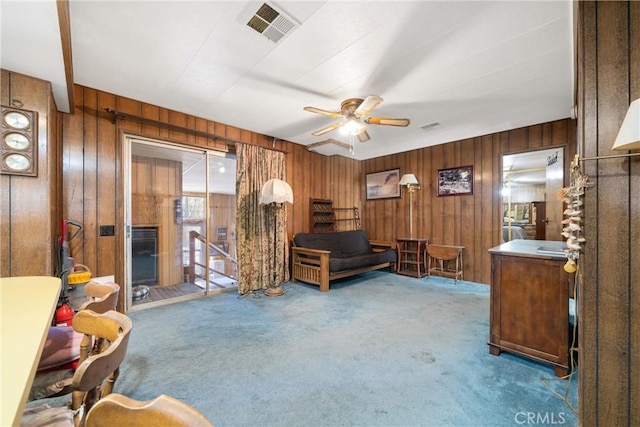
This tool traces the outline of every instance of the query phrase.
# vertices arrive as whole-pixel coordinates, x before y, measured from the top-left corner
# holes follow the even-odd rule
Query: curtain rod
[[[110,115],[112,123],[115,124],[117,120],[130,121],[142,124],[161,128],[162,129],[171,130],[206,138],[215,141],[220,141],[233,146],[236,144],[242,144],[253,145],[287,154],[287,151],[273,147],[265,147],[261,145],[249,142],[235,140],[215,135],[205,132],[155,120],[134,115],[119,112],[109,107],[104,107],[101,109]],[[273,136],[273,143],[275,144],[276,138]]]

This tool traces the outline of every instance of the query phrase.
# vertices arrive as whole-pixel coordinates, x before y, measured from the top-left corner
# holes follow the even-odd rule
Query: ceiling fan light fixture
[[[307,111],[329,117],[338,118],[343,119],[311,133],[315,136],[319,136],[334,130],[339,129],[342,134],[349,136],[351,148],[356,136],[360,142],[365,142],[371,139],[365,124],[406,127],[410,124],[410,120],[406,118],[372,117],[365,116],[382,102],[382,97],[371,95],[364,99],[360,98],[348,98],[341,103],[339,111],[332,111],[309,106],[302,108]]]
[[[341,130],[344,134],[353,136],[357,135],[361,133],[365,130],[365,127],[357,118],[353,117],[348,119],[347,119],[341,128]]]

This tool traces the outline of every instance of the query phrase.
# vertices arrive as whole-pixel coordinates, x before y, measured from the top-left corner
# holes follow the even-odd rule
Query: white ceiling
[[[356,144],[354,158],[361,160],[568,117],[574,101],[572,0],[552,1],[275,1],[270,3],[300,24],[276,44],[250,29],[242,19],[263,2],[225,1],[70,1],[73,70],[75,83],[297,143],[308,145],[330,138],[348,142],[337,130],[317,138],[310,133],[336,120],[302,110],[308,105],[327,110],[338,110],[342,99],[376,94],[385,99],[371,115],[411,118],[411,126],[402,128],[368,125],[371,141]],[[55,0],[14,2],[2,0],[1,67],[51,81],[59,110],[68,110]],[[349,151],[330,143],[317,149],[322,154],[351,156]],[[421,126],[435,122],[441,125],[424,130]]]

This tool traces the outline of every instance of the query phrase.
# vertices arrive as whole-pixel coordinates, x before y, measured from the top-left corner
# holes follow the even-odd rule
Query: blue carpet
[[[489,286],[435,277],[418,279],[377,271],[333,282],[329,293],[320,293],[317,287],[301,283],[285,285],[285,296],[270,298],[258,294],[241,298],[232,292],[130,314],[134,325],[128,353],[115,391],[140,400],[147,400],[163,393],[185,401],[200,410],[217,426],[454,426],[577,425],[576,416],[563,401],[545,387],[540,378],[549,378],[548,385],[562,395],[566,392],[568,380],[556,380],[552,367],[505,353],[497,357],[490,355],[487,343],[489,331]],[[569,397],[575,406],[577,382],[575,376],[570,382]]]
[[[320,293],[317,287],[301,283],[285,285],[286,295],[276,298],[249,296],[241,298],[231,293],[131,314],[134,327],[126,363],[117,386],[118,391],[137,399],[150,399],[163,392],[185,401],[201,410],[216,426],[488,426],[530,424],[543,425],[577,425],[576,417],[566,404],[543,386],[541,378],[550,378],[549,385],[561,394],[565,393],[567,380],[556,380],[551,367],[505,353],[497,357],[489,354],[487,343],[489,331],[489,286],[435,277],[415,279],[379,271],[332,283],[330,293]],[[573,378],[569,396],[575,401],[577,380]]]

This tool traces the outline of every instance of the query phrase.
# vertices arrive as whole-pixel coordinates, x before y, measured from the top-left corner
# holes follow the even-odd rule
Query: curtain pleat
[[[284,153],[267,149],[253,145],[236,143],[237,160],[236,189],[237,211],[236,228],[238,271],[238,292],[242,294],[276,285],[289,280],[288,255],[288,241],[286,233],[286,204],[259,205],[259,199],[262,185],[270,179],[286,180]]]

